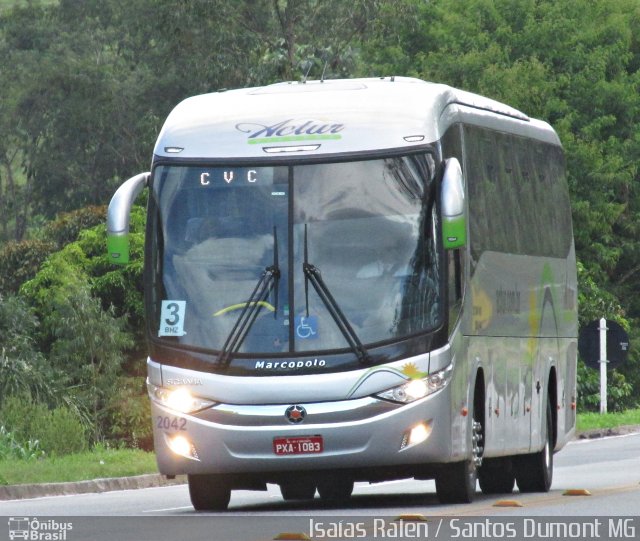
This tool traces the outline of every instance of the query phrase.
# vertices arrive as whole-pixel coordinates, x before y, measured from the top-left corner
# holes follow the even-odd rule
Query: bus
[[[144,279],[148,345],[147,380],[159,472],[169,477],[186,473],[191,501],[195,510],[225,510],[234,489],[267,490],[267,484],[278,484],[284,500],[320,499],[340,503],[351,497],[355,482],[380,482],[397,479],[434,480],[438,499],[443,503],[472,502],[477,487],[490,494],[547,491],[552,483],[553,455],[574,436],[576,416],[577,280],[570,205],[561,142],[551,126],[497,101],[444,85],[403,77],[291,82],[211,93],[185,99],[170,113],[157,139],[150,171],[127,180],[114,194],[108,210],[108,249],[112,262],[129,262],[129,212],[139,194],[148,189]]]

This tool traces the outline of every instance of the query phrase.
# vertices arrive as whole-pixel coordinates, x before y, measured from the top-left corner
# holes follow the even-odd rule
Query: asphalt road
[[[492,539],[532,537],[527,535],[551,533],[558,537],[558,531],[535,530],[551,520],[572,520],[574,529],[565,533],[573,539],[640,538],[640,433],[625,436],[573,442],[555,456],[555,469],[552,490],[546,494],[514,494],[502,497],[478,495],[474,503],[467,505],[439,505],[433,481],[397,481],[372,485],[357,483],[349,506],[329,507],[318,499],[308,502],[284,502],[277,486],[270,486],[267,492],[234,491],[227,513],[196,513],[190,505],[187,486],[183,485],[169,487],[0,502],[0,516],[36,518],[35,529],[49,521],[50,531],[62,532],[65,523],[69,522],[73,528],[63,533],[66,537],[51,538],[71,541],[75,539],[152,540],[175,539],[226,541],[272,540],[279,536],[285,539],[311,539],[456,538]],[[397,518],[403,515],[420,515],[427,518],[417,536],[399,528]],[[565,495],[567,490],[586,489],[591,495]],[[3,529],[7,532],[16,524],[4,526],[0,521],[0,541],[4,538]],[[612,517],[636,517],[632,521]],[[523,534],[522,527],[533,528]],[[436,534],[437,525],[445,527]],[[531,522],[523,525],[524,516]]]

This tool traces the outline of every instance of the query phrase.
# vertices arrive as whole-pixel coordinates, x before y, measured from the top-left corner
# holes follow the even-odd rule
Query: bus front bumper
[[[395,467],[451,462],[452,432],[449,390],[448,386],[438,392],[409,404],[401,405],[371,397],[344,401],[288,405],[241,406],[220,404],[191,415],[179,414],[152,399],[155,449],[160,472],[168,476],[183,474],[295,472],[344,468]]]

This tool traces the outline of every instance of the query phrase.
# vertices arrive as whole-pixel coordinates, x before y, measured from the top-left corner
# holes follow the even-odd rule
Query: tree
[[[65,373],[68,385],[75,387],[79,399],[85,406],[91,415],[94,442],[102,440],[110,423],[108,406],[111,397],[115,395],[123,357],[123,352],[132,345],[131,337],[124,331],[124,320],[115,318],[111,310],[103,311],[98,300],[91,296],[89,289],[85,286],[69,284],[69,288],[62,288],[54,293],[54,297],[49,305],[51,312],[45,319],[45,323],[55,339],[51,347],[50,362]]]
[[[433,0],[429,2],[408,1],[403,4],[414,14],[413,22],[399,26],[394,19],[381,20],[376,33],[366,45],[364,59],[372,66],[400,65],[409,74],[476,92],[513,105],[531,116],[547,120],[556,128],[564,145],[571,194],[576,252],[582,267],[579,290],[589,292],[580,306],[581,318],[595,306],[613,310],[597,315],[613,318],[621,314],[633,330],[640,316],[640,301],[635,293],[640,286],[640,269],[638,163],[640,137],[636,128],[640,123],[640,6],[632,0],[570,0],[559,2],[552,0]],[[639,398],[640,371],[637,341],[632,337],[629,365],[621,370],[635,389],[635,401]],[[397,36],[397,41],[388,39],[389,34]]]
[[[0,297],[0,407],[6,398],[13,396],[26,396],[50,404],[56,403],[59,395],[57,389],[51,384],[53,372],[46,364],[43,356],[38,350],[34,337],[38,325],[38,321],[27,305],[21,298],[13,296],[7,297]]]
[[[113,406],[114,396],[118,395],[118,385],[127,358],[134,358],[128,369],[137,374],[140,359],[139,350],[144,341],[132,339],[142,334],[142,241],[144,224],[143,209],[135,208],[132,216],[131,227],[132,252],[135,263],[127,267],[112,267],[105,252],[106,228],[103,224],[82,231],[76,241],[68,244],[49,256],[33,279],[22,285],[21,292],[33,307],[41,323],[38,344],[58,378],[89,415],[93,438],[95,442],[111,434],[113,421],[124,418]]]

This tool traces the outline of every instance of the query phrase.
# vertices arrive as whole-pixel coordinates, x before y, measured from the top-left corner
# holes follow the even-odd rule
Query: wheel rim
[[[468,484],[471,490],[475,490],[475,486],[478,475],[478,469],[482,464],[483,445],[482,447],[483,434],[482,425],[479,421],[474,419],[472,422],[472,457],[469,462],[468,471]]]
[[[481,466],[482,464],[483,446],[482,448],[483,438],[483,433],[482,424],[478,421],[474,419],[472,426],[472,461],[474,466],[474,470]]]

